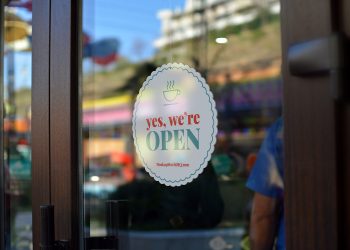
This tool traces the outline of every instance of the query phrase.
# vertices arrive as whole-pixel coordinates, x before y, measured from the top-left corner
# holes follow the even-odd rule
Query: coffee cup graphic
[[[169,102],[172,102],[176,100],[177,96],[181,94],[181,91],[179,89],[175,89],[173,90],[169,90],[163,91],[163,95],[165,100]]]
[[[163,93],[164,99],[168,102],[174,102],[179,95],[181,94],[181,90],[177,89],[174,88],[175,81],[168,81],[167,84],[167,90],[164,90]]]

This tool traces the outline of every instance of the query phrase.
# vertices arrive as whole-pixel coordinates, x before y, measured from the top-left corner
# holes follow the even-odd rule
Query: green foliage
[[[220,30],[214,30],[209,32],[209,41],[214,42],[217,37],[227,37],[233,35],[239,36],[244,30],[249,30],[254,31],[254,36],[253,34],[254,39],[256,39],[261,38],[264,34],[262,30],[262,27],[267,24],[272,23],[279,23],[280,17],[279,15],[262,12],[261,12],[258,17],[253,20],[252,21],[245,24],[237,25],[232,25],[224,28]]]
[[[246,24],[246,27],[250,30],[256,30],[261,28],[263,24],[262,18],[260,17],[257,18],[250,22]]]
[[[253,41],[256,41],[262,38],[262,36],[263,38],[265,34],[263,30],[261,29],[257,29],[252,32],[252,37]]]

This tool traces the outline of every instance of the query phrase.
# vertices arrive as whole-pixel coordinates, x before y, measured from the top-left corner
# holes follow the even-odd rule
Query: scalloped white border
[[[167,63],[169,64],[164,64],[151,73],[144,82],[137,96],[134,106],[132,121],[132,125],[134,144],[137,152],[140,158],[143,163],[146,170],[155,180],[165,185],[174,187],[188,184],[198,177],[203,171],[211,157],[214,150],[214,147],[216,143],[217,127],[218,122],[217,117],[216,103],[213,98],[213,94],[212,94],[206,81],[196,70],[188,66],[181,63]],[[141,93],[143,92],[146,86],[145,85],[151,80],[153,76],[157,74],[164,69],[174,67],[186,69],[195,75],[202,82],[203,86],[207,92],[210,101],[212,105],[213,125],[212,141],[210,147],[207,152],[207,155],[200,167],[193,173],[191,173],[190,177],[175,182],[173,181],[167,181],[156,176],[149,168],[144,160],[136,142],[136,130],[134,121],[136,118],[136,108],[140,100]]]

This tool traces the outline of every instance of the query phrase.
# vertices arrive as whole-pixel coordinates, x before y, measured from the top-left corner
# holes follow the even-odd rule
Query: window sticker
[[[193,181],[203,170],[207,165],[213,151],[216,140],[217,128],[217,113],[213,96],[204,78],[192,68],[184,64],[170,63],[158,68],[147,78],[139,92],[135,104],[133,115],[133,134],[136,150],[148,173],[157,181],[168,186],[181,186]]]

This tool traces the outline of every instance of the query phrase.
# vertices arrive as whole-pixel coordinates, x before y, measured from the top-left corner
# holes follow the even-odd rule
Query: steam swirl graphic
[[[174,90],[175,81],[173,80],[171,81],[167,81],[167,90]]]

